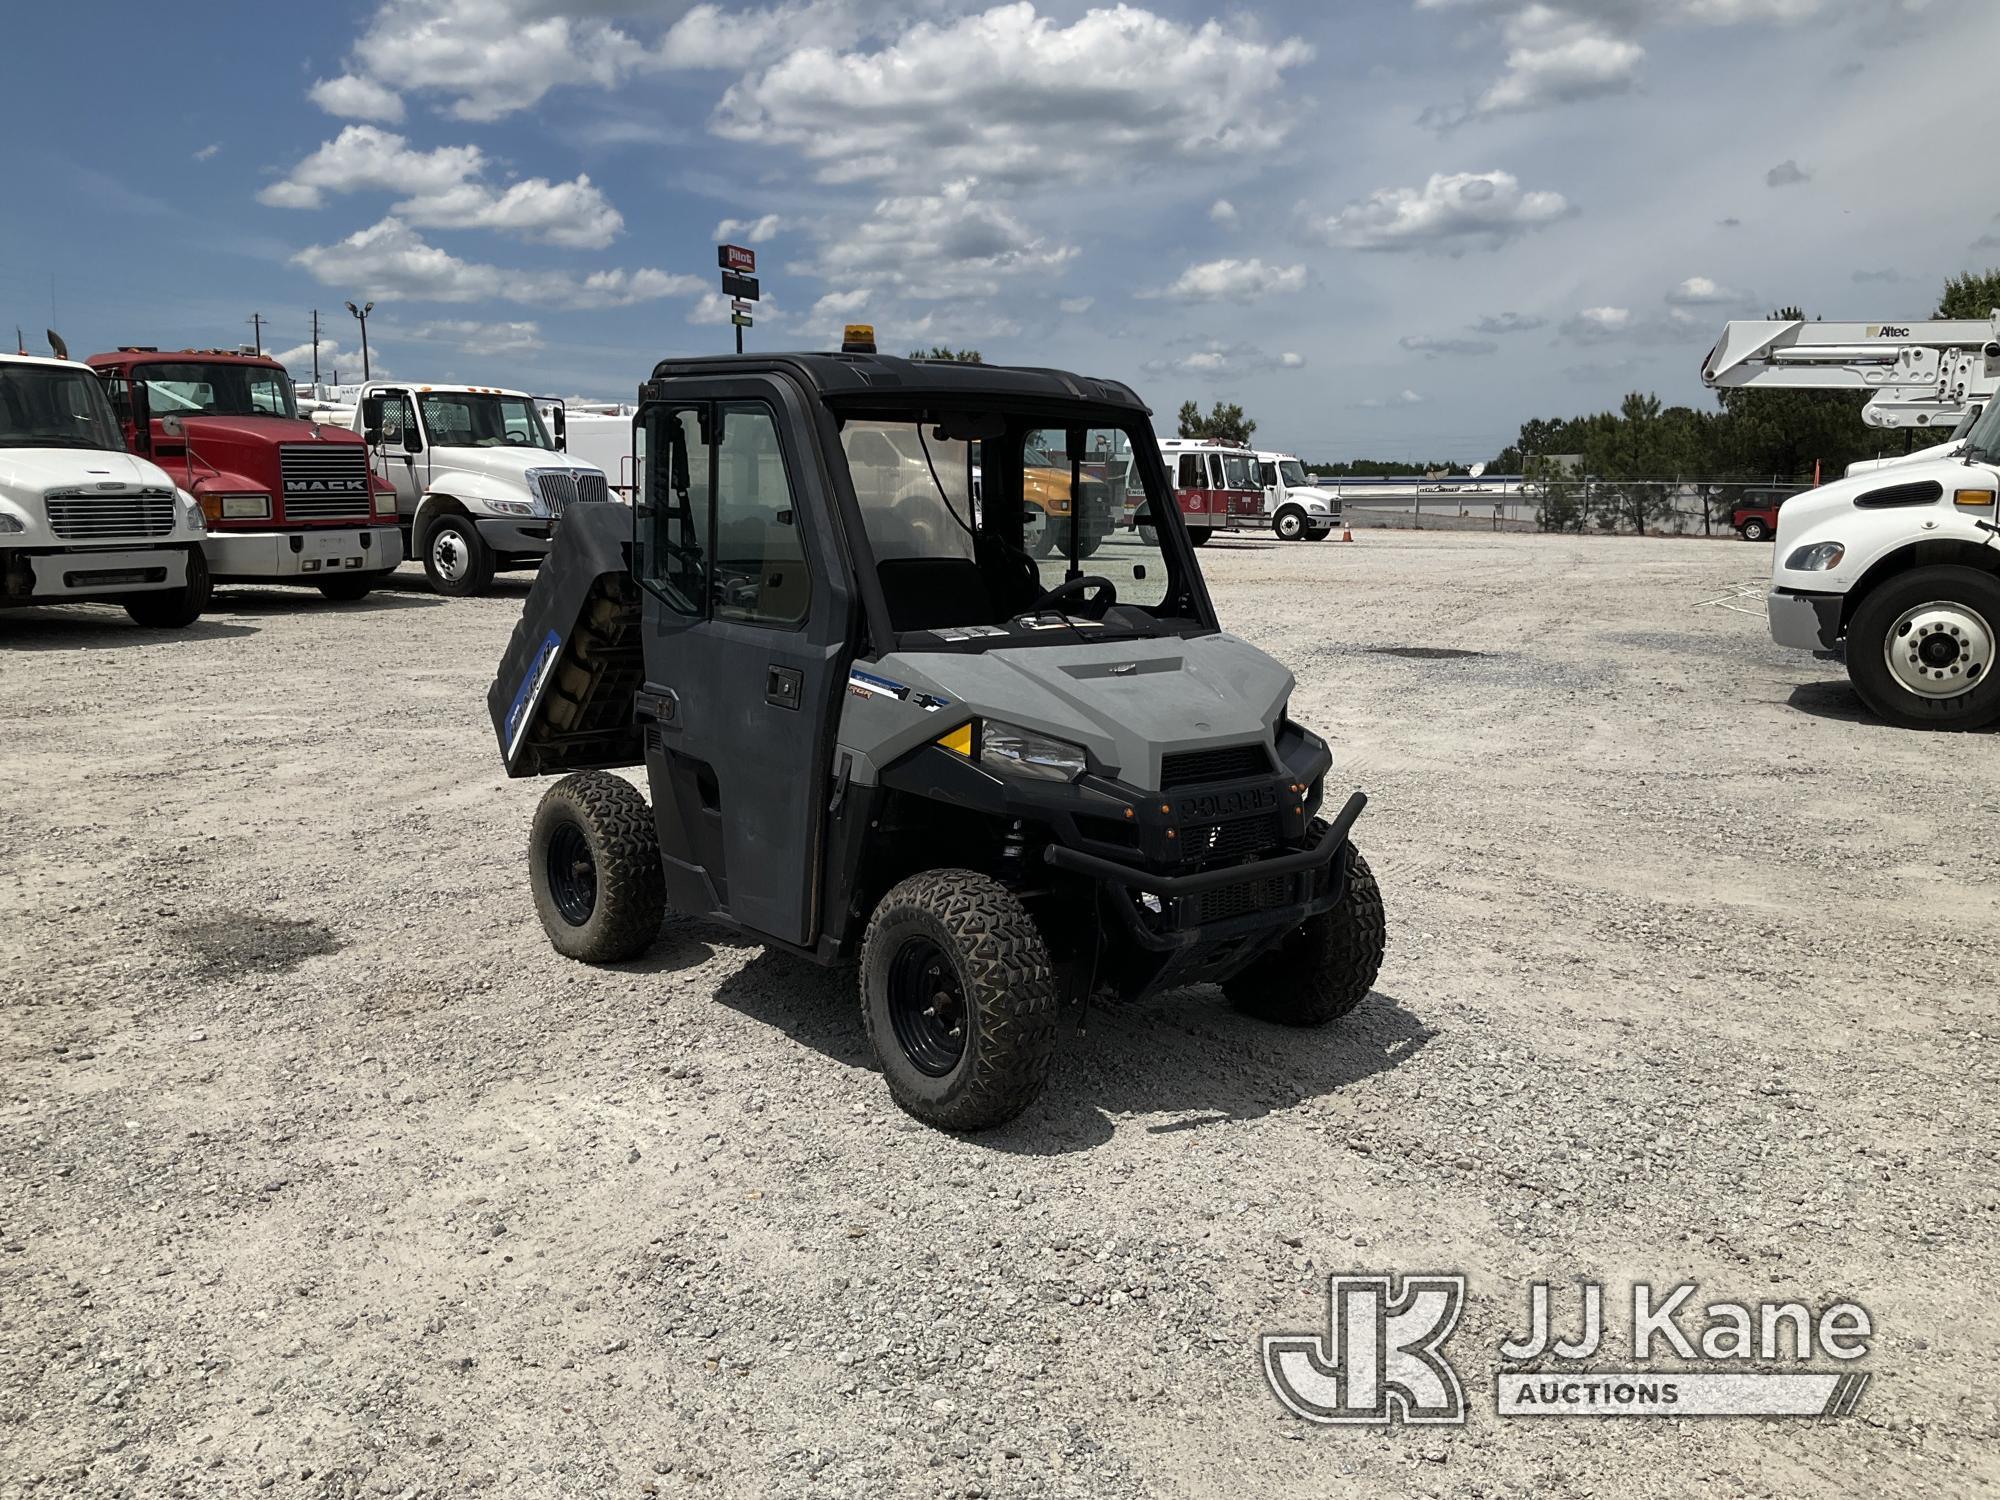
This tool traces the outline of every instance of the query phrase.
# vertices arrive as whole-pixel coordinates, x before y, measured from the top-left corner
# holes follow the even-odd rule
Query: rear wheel
[[[212,584],[204,555],[199,547],[191,547],[186,554],[186,574],[184,584],[178,589],[135,596],[123,602],[123,607],[134,622],[145,627],[175,629],[184,628],[196,621],[208,606],[212,595]]]
[[[1016,895],[987,876],[964,870],[938,870],[911,877],[890,890],[871,917],[861,957],[860,982],[865,1026],[891,1094],[906,1112],[936,1128],[966,1131],[986,1129],[1014,1118],[1037,1098],[1045,1084],[1054,1054],[1057,996],[1053,972],[1041,933]]]
[[[531,887],[537,912],[553,947],[570,958],[601,964],[629,960],[642,954],[655,938],[666,912],[661,858],[651,808],[636,787],[606,773],[593,771],[566,776],[545,794],[533,818],[529,854]]]
[[[319,582],[317,586],[324,597],[334,602],[353,602],[364,598],[375,586],[378,580],[373,574],[349,575]]]
[[[1224,994],[1237,1009],[1264,1020],[1296,1027],[1322,1026],[1349,1013],[1366,997],[1378,974],[1386,946],[1385,916],[1380,890],[1363,856],[1350,842],[1340,857],[1345,861],[1346,885],[1338,904],[1296,928],[1269,951],[1223,983]],[[1315,836],[1325,826],[1314,823]]]
[[[1763,542],[1771,536],[1771,530],[1767,523],[1757,518],[1752,518],[1745,521],[1738,530],[1742,539],[1748,542]]]
[[[483,594],[491,584],[496,561],[493,553],[470,518],[456,513],[448,513],[438,518],[426,531],[423,554],[425,571],[434,589],[441,594],[459,597]]]
[[[1906,728],[1973,729],[2000,717],[2000,681],[1996,681],[1996,645],[2000,645],[2000,577],[1972,568],[1951,565],[1922,568],[1891,577],[1863,598],[1848,627],[1846,657],[1851,682],[1868,707],[1884,719]]]

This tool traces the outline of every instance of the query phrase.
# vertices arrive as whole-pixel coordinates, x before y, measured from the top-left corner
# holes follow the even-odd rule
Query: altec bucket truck
[[[1881,717],[1909,727],[1970,729],[2000,717],[2000,504],[2000,406],[1991,399],[2000,380],[2000,313],[1991,320],[1902,324],[1730,323],[1703,368],[1704,381],[1718,388],[1874,389],[1866,415],[1873,426],[1953,428],[1979,407],[1979,414],[1953,443],[1883,465],[1856,466],[1847,477],[1791,499],[1779,513],[1768,609],[1772,638],[1780,645],[1841,657],[1862,700]]]

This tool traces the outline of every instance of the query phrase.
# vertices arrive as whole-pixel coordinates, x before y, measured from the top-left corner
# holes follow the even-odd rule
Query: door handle
[[[796,711],[800,708],[803,684],[802,670],[771,665],[768,669],[766,699],[767,704]]]

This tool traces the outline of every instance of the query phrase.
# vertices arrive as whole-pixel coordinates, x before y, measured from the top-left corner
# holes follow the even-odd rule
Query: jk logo
[[[1325,1424],[1464,1424],[1464,1394],[1456,1373],[1440,1351],[1463,1311],[1467,1280],[1461,1275],[1410,1275],[1402,1277],[1399,1292],[1388,1275],[1335,1275],[1328,1278],[1328,1325],[1326,1333],[1264,1335],[1261,1341],[1265,1375],[1282,1405],[1305,1420]]]

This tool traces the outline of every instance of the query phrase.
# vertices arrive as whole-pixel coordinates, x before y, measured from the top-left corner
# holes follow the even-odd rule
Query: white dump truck
[[[198,618],[209,600],[210,578],[203,554],[204,522],[199,504],[154,463],[130,454],[99,379],[89,366],[68,360],[0,353],[0,606],[86,602],[118,603],[141,626],[182,628]]]
[[[1342,501],[1337,495],[1315,484],[1297,456],[1260,450],[1256,455],[1258,479],[1265,495],[1264,510],[1274,533],[1283,541],[1324,540],[1343,520]]]
[[[539,567],[563,513],[572,503],[609,500],[606,471],[567,455],[563,404],[542,402],[552,415],[545,420],[536,398],[524,392],[491,387],[376,381],[355,388],[352,406],[329,408],[326,415],[364,434],[374,472],[394,486],[406,553],[421,559],[432,586],[443,595],[471,595],[486,591],[496,571]]]

